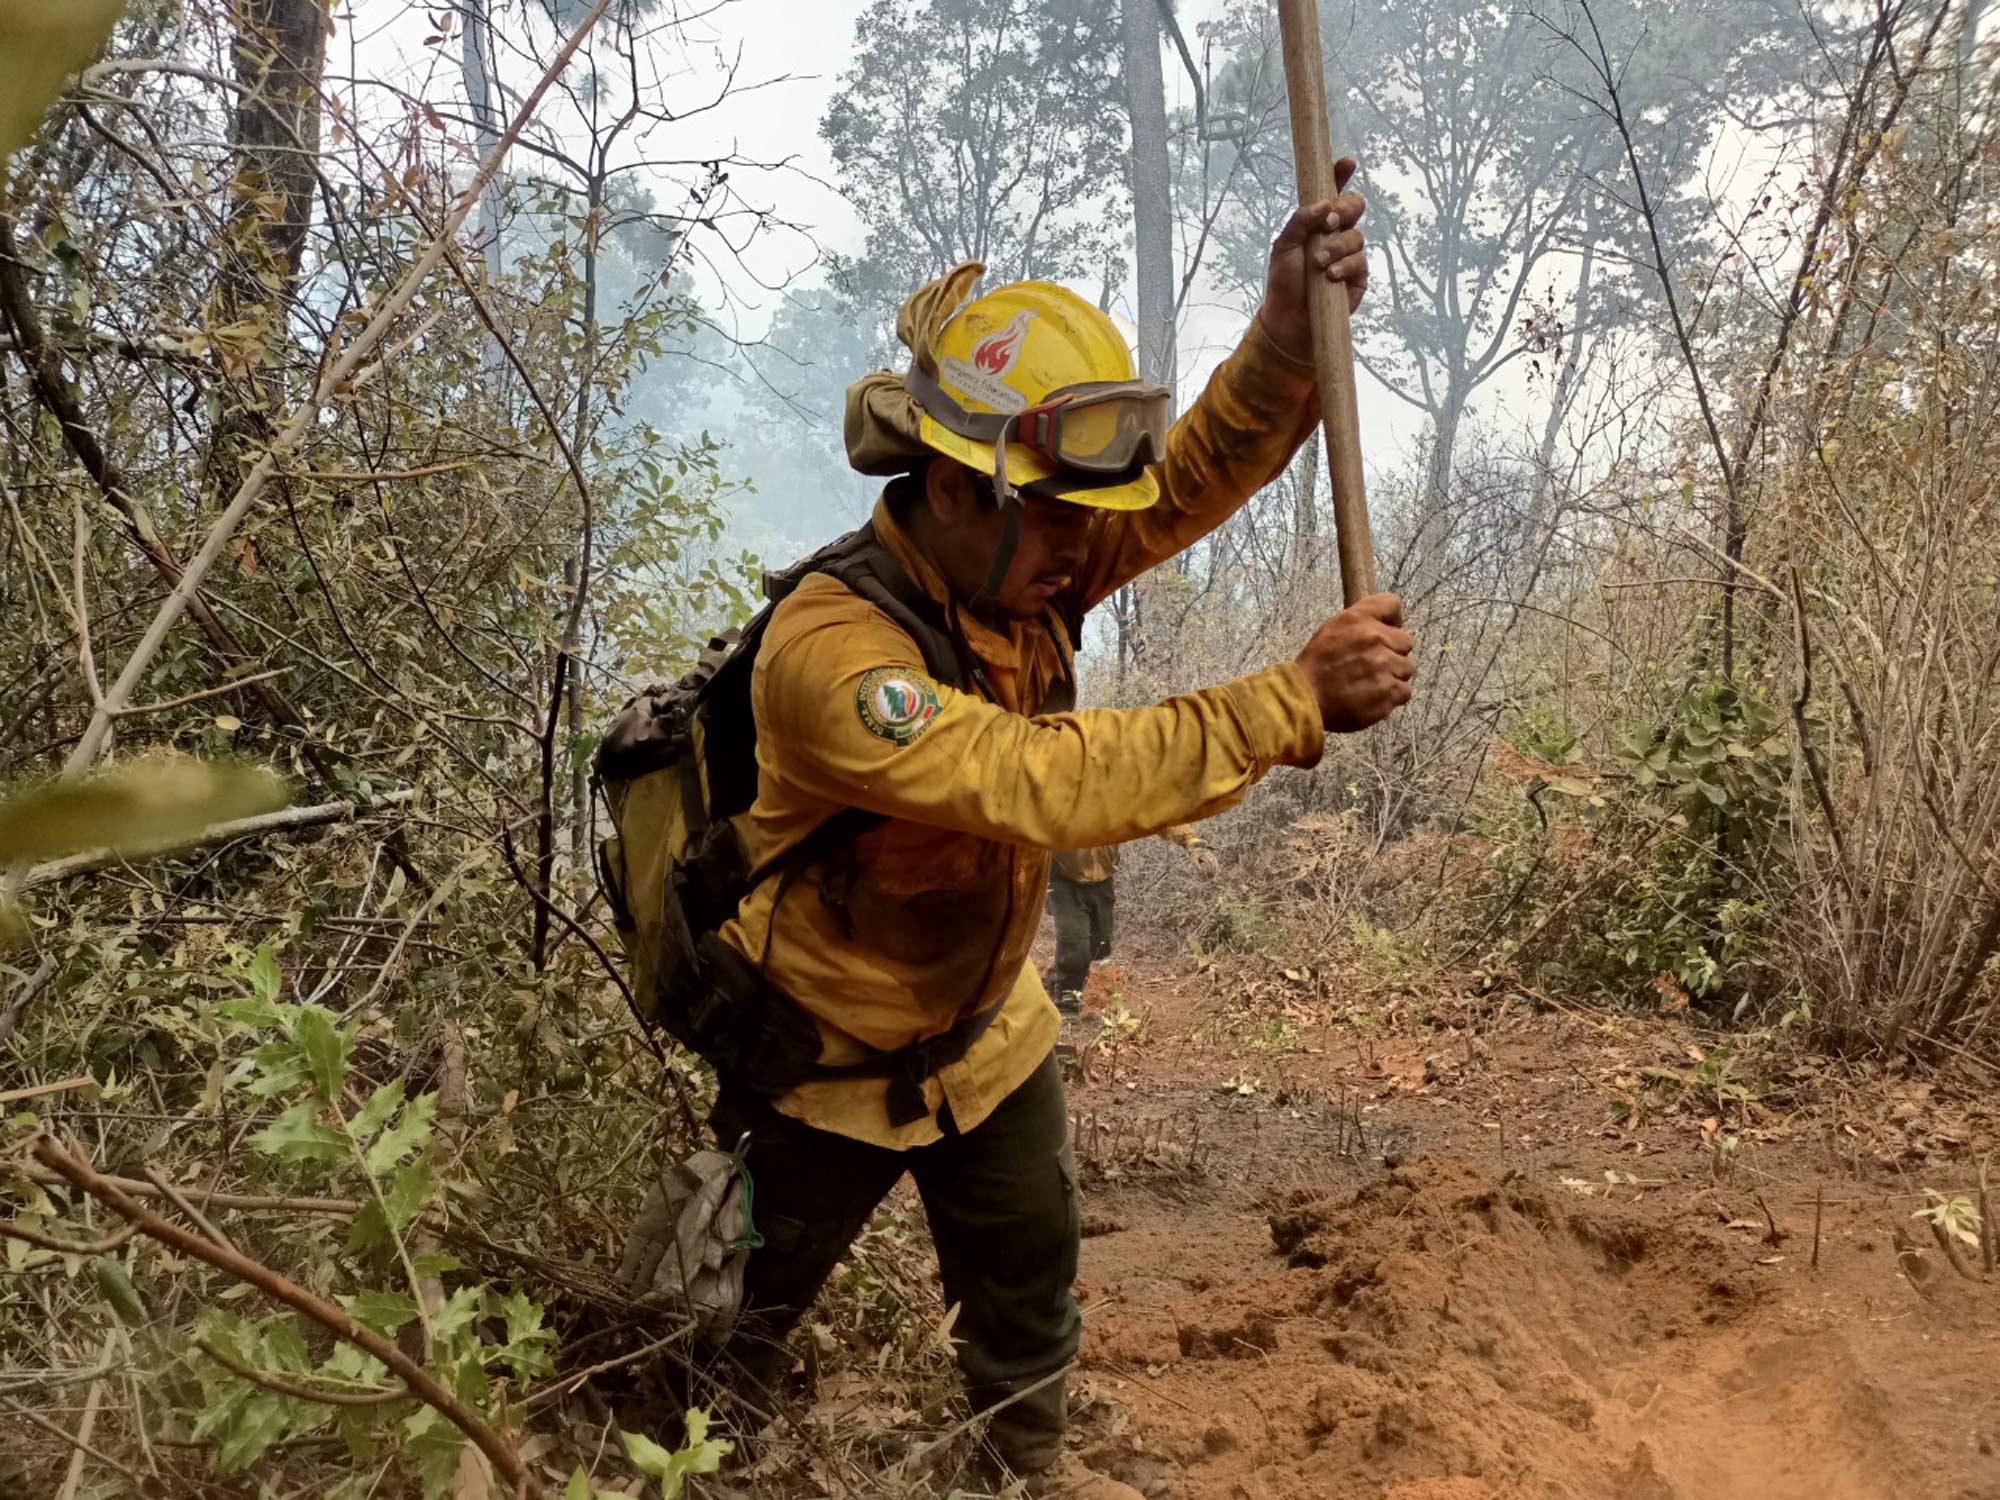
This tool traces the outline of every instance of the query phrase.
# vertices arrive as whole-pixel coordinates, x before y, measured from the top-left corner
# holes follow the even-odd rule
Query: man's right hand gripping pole
[[[1402,627],[1402,602],[1395,594],[1378,593],[1367,596],[1323,623],[1296,660],[1319,704],[1323,725],[1328,732],[1353,733],[1379,722],[1411,699],[1414,672],[1412,636]]]

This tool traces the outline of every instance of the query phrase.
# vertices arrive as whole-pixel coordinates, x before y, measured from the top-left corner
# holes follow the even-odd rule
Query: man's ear
[[[926,503],[934,519],[947,530],[957,529],[969,520],[968,509],[971,488],[966,482],[967,471],[954,461],[940,457],[930,461],[924,476]]]

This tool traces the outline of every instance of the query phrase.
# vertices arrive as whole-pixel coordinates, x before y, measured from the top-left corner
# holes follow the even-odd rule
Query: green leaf
[[[123,1323],[130,1327],[139,1327],[147,1321],[147,1314],[142,1300],[123,1264],[105,1257],[95,1257],[93,1268],[99,1290]]]
[[[303,1337],[291,1321],[279,1318],[265,1325],[262,1331],[263,1355],[259,1363],[280,1373],[304,1375],[312,1369],[312,1358]]]
[[[294,1036],[320,1098],[330,1101],[338,1097],[346,1075],[348,1055],[347,1040],[335,1026],[332,1014],[317,1006],[299,1007],[294,1028]]]
[[[417,1466],[425,1500],[438,1500],[448,1492],[466,1440],[462,1432],[433,1408],[427,1405],[419,1408],[403,1425],[403,1454]]]
[[[505,1345],[496,1352],[495,1357],[507,1364],[516,1378],[524,1383],[552,1372],[553,1366],[547,1347],[555,1341],[555,1332],[542,1327],[544,1311],[517,1289],[496,1306],[506,1321]]]
[[[412,1264],[419,1277],[440,1277],[451,1272],[464,1269],[464,1262],[454,1255],[442,1251],[425,1253],[414,1256]]]
[[[428,1204],[433,1190],[433,1180],[429,1163],[420,1161],[398,1169],[384,1190],[383,1196],[389,1210],[391,1227],[399,1234],[413,1222]]]
[[[283,1009],[270,1000],[259,997],[247,997],[218,1003],[214,1008],[216,1014],[222,1018],[253,1029],[266,1030],[280,1027],[286,1018]]]
[[[430,1202],[430,1162],[411,1162],[398,1169],[382,1190],[382,1202],[388,1206],[388,1218],[382,1217],[382,1208],[371,1202],[356,1215],[348,1234],[348,1250],[366,1250],[384,1243],[393,1234],[402,1234]]]
[[[217,1449],[217,1467],[223,1473],[237,1472],[251,1464],[275,1441],[283,1434],[288,1424],[287,1401],[283,1397],[260,1391],[244,1400]]]
[[[355,1216],[346,1241],[348,1250],[358,1252],[386,1243],[393,1234],[399,1236],[427,1205],[432,1189],[432,1179],[428,1163],[420,1161],[400,1168],[381,1191],[388,1212],[385,1218],[382,1207],[371,1201]]]
[[[291,1040],[268,1042],[251,1053],[254,1075],[244,1086],[247,1093],[258,1099],[276,1098],[292,1092],[310,1077],[310,1070],[303,1052]]]
[[[418,1317],[418,1307],[413,1298],[406,1294],[388,1290],[372,1289],[350,1296],[343,1296],[339,1300],[342,1307],[355,1321],[386,1337],[391,1337],[401,1328]]]
[[[431,1325],[436,1336],[442,1340],[449,1339],[479,1318],[484,1310],[484,1288],[474,1284],[459,1288],[444,1299],[432,1315]]]
[[[663,1481],[674,1457],[671,1452],[652,1440],[638,1433],[622,1430],[621,1435],[630,1461],[646,1475]]]
[[[685,1415],[687,1443],[680,1451],[670,1453],[658,1444],[640,1435],[627,1432],[621,1433],[630,1459],[641,1471],[660,1481],[663,1500],[679,1500],[687,1476],[717,1472],[723,1458],[733,1451],[733,1444],[726,1440],[708,1438],[709,1415],[703,1408],[689,1408]]]
[[[404,1099],[403,1082],[399,1079],[376,1089],[361,1109],[349,1122],[350,1133],[358,1141],[366,1141],[382,1128]]]
[[[275,1003],[281,988],[281,977],[272,942],[261,943],[242,967],[243,976],[250,986],[253,998],[268,1003]]]
[[[367,1170],[379,1177],[406,1155],[427,1141],[437,1108],[436,1093],[427,1093],[410,1102],[402,1111],[400,1118],[371,1145],[366,1154]]]
[[[351,1384],[363,1386],[379,1386],[387,1381],[386,1367],[377,1359],[351,1343],[343,1341],[336,1343],[331,1354],[315,1373],[321,1378],[333,1384]],[[386,1337],[394,1334],[394,1328],[382,1327],[372,1321],[361,1318],[350,1305],[348,1312]],[[411,1304],[411,1316],[414,1316],[414,1304]],[[365,1293],[361,1296],[378,1295],[374,1293]]]
[[[574,1469],[564,1490],[564,1500],[591,1500],[588,1476],[582,1466]]]
[[[519,1291],[515,1290],[499,1304],[498,1310],[505,1320],[507,1342],[512,1343],[541,1334],[544,1310]]]
[[[250,1137],[251,1148],[288,1163],[333,1162],[346,1158],[349,1149],[346,1135],[318,1121],[319,1103],[308,1101],[292,1107],[270,1126]]]

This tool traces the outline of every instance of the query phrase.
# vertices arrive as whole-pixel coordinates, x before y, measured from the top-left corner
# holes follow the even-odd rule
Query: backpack
[[[779,902],[803,872],[818,868],[819,900],[841,911],[845,852],[855,839],[887,819],[852,807],[835,814],[795,845],[752,869],[745,835],[757,788],[756,729],[749,692],[755,661],[774,611],[809,574],[826,574],[888,614],[917,643],[931,677],[962,691],[985,686],[982,672],[947,611],[922,591],[877,536],[871,523],[765,581],[766,606],[746,625],[717,635],[682,679],[649,687],[626,704],[612,722],[593,760],[593,774],[615,831],[597,847],[597,874],[630,967],[632,995],[642,1017],[709,1062],[726,1080],[772,1099],[815,1077],[874,1075],[889,1078],[889,1118],[898,1125],[925,1115],[922,1081],[966,1052],[1000,1008],[995,1004],[936,1037],[842,1066],[821,1064],[819,1027],[806,1010],[767,981],[758,966],[719,939],[742,900],[766,878],[780,879]],[[1037,711],[1062,712],[1075,703],[1074,661],[1066,659],[1066,673]]]

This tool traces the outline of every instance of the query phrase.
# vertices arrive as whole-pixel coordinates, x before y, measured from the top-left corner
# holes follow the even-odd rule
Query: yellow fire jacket
[[[882,1078],[814,1079],[784,1097],[777,1107],[814,1127],[900,1150],[940,1139],[937,1111],[948,1101],[958,1129],[971,1130],[1042,1062],[1058,1035],[1059,1019],[1028,959],[1046,893],[1050,851],[1121,843],[1225,810],[1275,765],[1314,765],[1323,750],[1319,708],[1293,662],[1146,708],[1026,716],[1063,672],[1071,647],[1045,622],[1015,624],[1003,635],[961,612],[966,641],[980,661],[993,699],[931,680],[916,642],[880,611],[829,577],[811,575],[773,613],[752,677],[760,785],[747,836],[752,867],[791,847],[840,809],[857,806],[889,819],[853,843],[840,904],[822,901],[818,881],[765,879],[721,935],[818,1020],[826,1063],[839,1065],[948,1031],[960,1018],[1003,1007],[967,1053],[924,1084],[928,1116],[898,1128],[888,1123]],[[1212,530],[1280,472],[1316,420],[1311,369],[1287,357],[1256,325],[1170,432],[1154,508],[1099,517],[1076,603],[1086,608]],[[873,516],[877,533],[919,586],[944,603],[948,588],[882,503]]]

